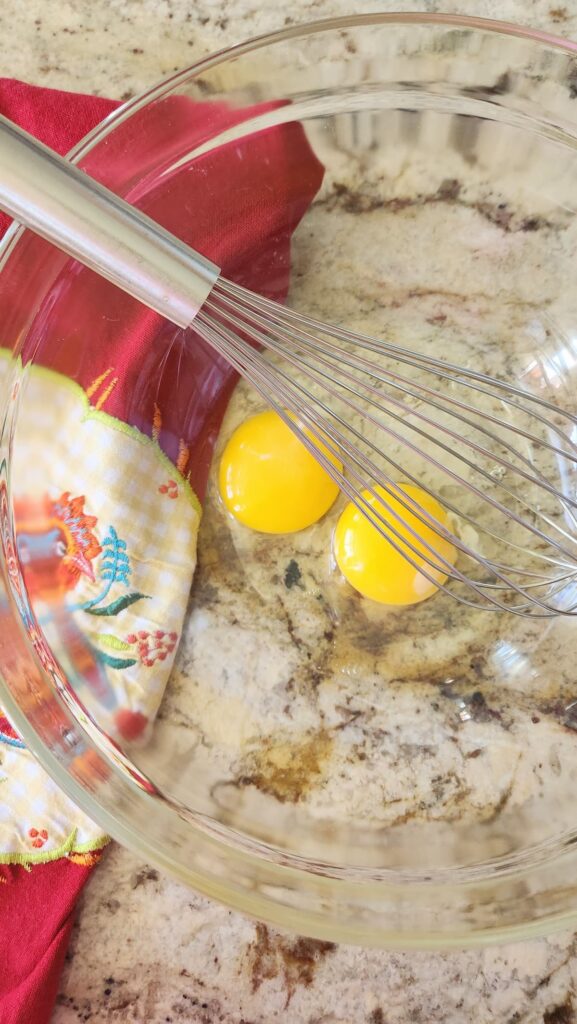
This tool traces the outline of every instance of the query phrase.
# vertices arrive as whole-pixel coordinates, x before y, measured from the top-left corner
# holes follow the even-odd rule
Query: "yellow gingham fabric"
[[[35,366],[28,370],[21,394],[11,469],[11,489],[16,501],[33,504],[47,498],[57,507],[64,494],[89,518],[90,531],[102,551],[89,560],[94,579],[83,573],[66,595],[65,625],[41,592],[30,596],[39,625],[50,647],[89,711],[113,738],[118,738],[119,711],[153,722],[169,676],[187,604],[194,566],[200,510],[196,495],[154,441],[91,406],[84,391],[66,377]],[[99,830],[57,789],[27,751],[3,736],[0,728],[0,861],[48,859],[78,849],[96,848],[104,840]],[[75,666],[69,643],[71,629],[83,658],[87,652],[98,668],[99,682],[92,689],[80,670],[74,681]]]

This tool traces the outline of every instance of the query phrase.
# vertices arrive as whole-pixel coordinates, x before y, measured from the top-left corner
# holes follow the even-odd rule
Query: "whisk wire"
[[[377,353],[389,355],[396,361],[406,363],[420,369],[427,365],[435,375],[450,382],[456,380],[493,398],[492,389],[503,392],[503,401],[507,402],[510,395],[527,400],[557,415],[561,412],[558,406],[540,396],[529,393],[511,382],[502,381],[466,367],[422,353],[414,352],[394,343],[316,320],[303,313],[280,305],[262,296],[256,296],[248,290],[228,281],[219,282],[217,292],[218,298],[233,299],[251,315],[256,308],[266,314],[268,324],[280,321],[290,325],[304,324],[311,330],[361,347],[365,347]],[[562,415],[576,427],[577,416],[563,409]],[[573,459],[577,461],[577,445],[561,432],[575,452]],[[489,390],[479,390],[482,383],[489,385]],[[544,420],[553,430],[559,429]],[[510,429],[517,430],[513,424]]]
[[[576,538],[566,522],[576,523],[577,498],[548,477],[536,458],[553,457],[571,472],[577,465],[577,446],[551,415],[559,416],[560,410],[543,398],[485,375],[363,335],[325,324],[220,280],[195,320],[195,330],[226,357],[276,411],[378,531],[424,577],[464,605],[538,616],[575,613],[577,599],[569,592],[576,576]],[[409,466],[404,466],[399,451],[419,459],[435,475],[459,488],[471,507],[460,507],[432,483],[419,480]],[[456,527],[442,523],[399,487],[395,474],[418,485],[456,518]],[[466,561],[454,565],[420,534],[419,523],[451,543]],[[530,428],[495,413],[495,404],[529,419]],[[489,409],[458,396],[454,389],[461,387],[488,401]],[[494,551],[485,551],[464,539],[465,524]],[[398,363],[416,371],[410,378],[399,372]],[[576,418],[562,412],[566,423],[577,424]],[[508,557],[498,557],[501,547]]]
[[[282,356],[283,360],[290,363],[298,369],[306,368],[310,376],[315,382],[323,384],[327,392],[377,427],[383,429],[391,439],[403,443],[416,454],[422,454],[422,450],[401,435],[391,427],[378,420],[359,403],[337,392],[329,383],[338,371],[341,390],[356,395],[355,388],[348,384],[343,383],[342,377],[358,386],[360,382],[352,374],[348,374],[340,368],[335,372],[334,364],[325,359],[316,360],[327,368],[329,372],[324,372],[292,352],[290,345],[291,338],[281,334],[280,341],[273,337],[270,328],[268,336],[252,327],[253,338],[268,346],[270,350]],[[346,422],[332,410],[326,410],[363,443],[371,447],[374,453],[387,461],[415,483],[419,483],[415,477],[379,449],[365,436],[354,430],[350,422]],[[531,505],[501,482],[500,487],[508,496],[514,499],[528,511],[545,522],[553,529],[570,540],[571,535]],[[540,474],[533,475],[519,469],[520,474],[531,483],[537,482],[562,502],[565,496],[545,480]],[[368,405],[388,415],[393,415],[366,394],[375,395],[382,399],[382,393],[371,385],[363,383],[366,401]],[[435,439],[414,424],[407,425],[422,438],[431,441],[452,458],[453,450],[448,445]],[[472,518],[463,513],[432,489],[426,487],[429,494],[463,519],[473,524]],[[505,506],[470,483],[478,497],[489,502],[499,512],[510,515],[510,510]],[[491,484],[495,483],[490,473],[476,465],[463,455],[461,461]],[[462,478],[428,454],[426,460],[458,482]],[[549,539],[541,530],[529,523],[523,522],[523,526],[540,540],[548,543]],[[440,535],[449,536],[429,515],[426,520],[421,519],[425,524],[433,527]],[[467,442],[474,450],[488,458],[493,457],[493,453],[473,442]],[[403,403],[388,396],[386,398],[402,412],[413,413]],[[236,328],[242,330],[245,326],[230,312],[227,317]],[[543,560],[560,564],[559,560],[536,551],[534,556]],[[506,459],[495,456],[495,460],[509,469],[518,470],[515,466]],[[416,415],[433,429],[436,425],[432,419],[417,411]],[[456,442],[464,441],[462,436],[447,428],[446,433]],[[572,559],[572,553],[559,546],[558,550],[568,558]],[[462,544],[456,543],[466,554],[473,555]],[[484,532],[495,539],[495,534],[484,527]],[[491,434],[495,441],[509,447],[506,443]],[[532,465],[523,456],[519,456],[528,465]],[[511,545],[520,551],[520,545]],[[521,522],[518,516],[516,521]],[[577,507],[577,502],[572,503]]]
[[[298,411],[316,437],[319,444],[327,445],[328,435],[334,435],[334,430],[329,423],[311,415],[310,394],[304,390],[307,401],[299,400],[294,391],[295,382],[280,371],[280,375],[289,386],[281,387],[278,380],[279,372],[278,367],[271,368],[254,349],[242,342],[234,332],[227,331],[219,323],[204,323],[212,340],[227,343],[227,358],[231,358],[230,345],[239,358],[233,360],[238,370],[249,377],[265,398],[300,436],[302,441],[328,471],[335,475],[335,468],[287,414],[279,400],[279,395],[287,406]],[[432,576],[422,564],[423,553],[394,527],[390,517],[407,527],[401,516],[381,496],[377,496],[370,482],[365,481],[349,462],[347,471],[356,478],[360,486],[368,490],[389,513],[388,518],[379,513],[360,497],[358,490],[352,488],[348,479],[340,474],[338,481],[341,488],[364,512],[372,523],[403,556],[430,581],[439,586],[438,577]],[[435,549],[426,544],[428,549],[427,562],[433,569],[439,570],[439,561],[450,577],[465,583],[481,597],[486,584],[473,581],[443,559]],[[525,597],[525,591],[513,581],[503,576],[494,564],[470,552],[494,576],[501,578],[505,587]],[[401,499],[402,506],[426,524],[421,507],[407,496],[407,500]],[[491,594],[490,603],[497,608],[523,613],[526,606],[505,604]],[[399,501],[398,488],[390,476],[381,477],[382,483],[389,495]],[[350,451],[347,440],[338,434],[335,438],[337,446],[331,453],[342,459],[343,451]],[[546,603],[533,596],[532,602],[542,608],[543,613],[549,613]],[[423,544],[423,540],[417,531],[410,530],[413,538]],[[434,529],[442,526],[430,516],[428,522]],[[472,602],[459,596],[462,603],[475,606]],[[359,451],[353,451],[353,457],[359,462]],[[321,405],[330,415],[332,409]],[[367,461],[368,470],[375,468]],[[446,534],[451,540],[455,539],[452,534]],[[418,563],[412,555],[420,556]],[[407,545],[412,554],[407,556]],[[320,405],[317,398],[314,405]]]
[[[446,587],[412,556],[419,553],[410,540],[403,538],[403,547],[398,542],[402,536],[390,521],[374,510],[352,485],[350,479],[344,476],[326,456],[318,445],[322,444],[331,454],[342,460],[345,445],[332,446],[330,442],[334,433],[329,423],[318,422],[316,417],[312,416],[306,403],[300,399],[292,386],[286,387],[257,355],[238,346],[238,338],[220,326],[209,322],[202,316],[201,330],[202,336],[217,344],[238,372],[245,375],[262,396],[277,412],[319,462],[337,481],[342,491],[363,510],[367,517],[379,531],[408,562],[431,582],[442,589]],[[371,484],[365,482],[349,463],[349,476],[356,478],[360,486],[369,491],[402,524],[402,518],[388,504],[385,499],[376,494]],[[431,555],[436,555],[437,563],[430,562],[430,556],[425,556],[428,564],[438,569],[440,559],[448,572],[465,581],[465,577],[428,545]],[[297,410],[303,421],[317,440],[316,445],[308,433],[287,413],[285,405]],[[417,532],[409,528],[415,539],[420,539]],[[421,511],[419,506],[415,506],[419,515]],[[279,376],[283,379],[285,375],[281,372]]]
[[[435,400],[436,392],[420,382],[403,377],[390,368],[383,372],[376,364],[357,358],[353,360],[344,349],[325,343],[324,351],[337,357],[340,364],[344,362],[356,369],[365,368],[368,374],[392,386],[397,382],[401,391],[417,399],[421,396],[411,388],[417,388],[428,396],[429,405],[445,413],[448,406],[454,406],[467,412],[471,412],[471,406],[449,394],[443,394],[443,405]],[[574,451],[574,455],[525,430],[518,425],[494,415],[484,409],[484,418],[501,428],[521,436],[534,445],[540,446],[569,459],[577,464],[577,446],[557,426],[535,412],[530,413],[545,426],[569,442]],[[363,346],[382,354],[381,350],[395,360],[422,370],[423,366],[415,355],[405,356],[404,350],[381,341],[335,328],[333,335]],[[284,326],[283,337],[288,340],[297,338],[320,348],[318,340],[312,333],[299,330],[297,325],[303,321],[318,328],[319,333],[328,334],[327,326],[316,322],[299,313],[294,314],[296,324],[292,324],[289,318],[292,312],[280,307],[281,312],[277,318]],[[241,329],[252,329],[255,322],[269,332],[272,328],[270,314],[260,316],[243,307],[246,321]],[[491,393],[440,369],[431,370],[425,368],[439,378],[452,382],[457,381],[493,399]],[[514,391],[559,413],[559,409],[540,399],[536,399],[512,387]],[[487,429],[464,417],[461,422],[467,422],[489,435]],[[437,360],[424,356],[422,362],[440,366]],[[513,404],[515,410],[529,412],[518,404]],[[503,404],[508,404],[504,393],[498,397]],[[577,425],[577,418],[564,414]],[[465,369],[458,367],[459,374],[465,374]],[[506,390],[509,386],[496,380]],[[279,329],[275,323],[274,329],[277,333]],[[491,432],[492,439],[499,440]],[[478,375],[485,380],[489,379],[482,375]],[[572,503],[577,507],[577,500]],[[568,496],[562,495],[565,501]]]
[[[283,331],[280,335],[280,345],[268,339],[269,348],[297,367],[306,368],[313,379],[318,383],[321,375],[328,382],[335,376],[334,363],[320,357],[316,361],[328,369],[329,373],[324,373],[301,358],[293,358],[287,346],[291,339]],[[541,486],[561,501],[565,502],[566,496],[546,481],[544,477],[536,471],[529,473],[518,468],[508,460],[467,439],[466,444],[478,453],[497,462],[505,468],[517,471],[530,483],[538,482]],[[433,429],[436,425],[435,421],[418,410],[413,410],[404,403],[389,396],[383,396],[381,391],[368,383],[363,382],[364,397],[369,405],[388,415],[394,415],[369,396],[373,395],[390,403],[398,409],[401,414],[415,415]],[[501,483],[501,487],[510,497],[514,498],[529,511],[540,518],[568,539],[572,539],[570,534],[524,500]],[[399,434],[367,414],[359,404],[342,398],[353,410],[369,418],[374,425],[383,427],[396,440],[402,440]],[[348,374],[339,367],[340,384],[342,388],[352,394],[356,394],[355,387],[343,383],[343,378],[358,386],[360,382],[353,374]],[[433,439],[431,435],[407,422],[407,426],[422,437],[431,440],[448,455],[453,455],[453,450],[447,445]],[[489,431],[479,427],[466,417],[459,417],[462,421],[482,431],[507,450],[513,451],[512,446]],[[495,481],[491,475],[463,456],[462,460],[474,471],[479,473],[493,485]],[[463,443],[463,436],[448,428],[444,431],[455,441]],[[517,453],[519,459],[526,465],[532,468],[529,459]],[[231,321],[240,329],[241,323],[230,314]],[[253,335],[261,340],[264,336],[253,329]],[[326,389],[336,396],[335,389],[326,384]],[[434,408],[442,409],[438,403],[429,402]],[[571,504],[577,508],[577,502],[567,499],[567,503]],[[350,366],[351,361],[345,358],[341,361]],[[436,493],[429,491],[438,500],[442,500]],[[373,446],[376,453],[386,457]],[[413,452],[420,450],[412,446]],[[541,540],[546,538],[541,533]],[[501,505],[500,511],[505,511]],[[394,417],[397,422],[399,417]]]

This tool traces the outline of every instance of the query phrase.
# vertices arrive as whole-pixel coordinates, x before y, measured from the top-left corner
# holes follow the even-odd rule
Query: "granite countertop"
[[[186,1021],[208,1024],[266,1024],[278,1020],[308,1024],[395,1024],[478,1021],[482,1024],[568,1024],[577,1019],[577,935],[564,933],[550,938],[485,950],[446,954],[392,953],[337,946],[282,935],[231,912],[182,887],[115,844],[109,848],[85,892],[66,963],[52,1024],[111,1024],[125,1020],[158,1024]],[[286,0],[281,6],[246,0],[71,0],[5,0],[0,8],[0,32],[11,47],[3,49],[2,72],[34,83],[126,99],[167,74],[213,50],[290,23],[344,13],[395,9],[458,12],[512,20],[577,38],[577,0],[479,0],[473,5],[464,0],[404,0],[402,5],[389,0]]]

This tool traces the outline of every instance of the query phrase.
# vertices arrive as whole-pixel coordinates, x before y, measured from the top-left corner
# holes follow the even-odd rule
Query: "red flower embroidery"
[[[174,651],[178,637],[177,633],[158,630],[152,633],[145,631],[140,631],[136,634],[131,634],[126,637],[126,643],[137,645],[138,658],[145,667],[152,667],[156,661],[165,661],[168,655]]]
[[[30,828],[28,834],[31,840],[31,845],[36,848],[42,848],[48,838],[48,833],[46,829],[38,830],[35,828]]]
[[[175,500],[178,496],[179,492],[177,482],[171,479],[170,479],[167,484],[161,484],[158,489],[160,494],[165,495],[169,498]]]

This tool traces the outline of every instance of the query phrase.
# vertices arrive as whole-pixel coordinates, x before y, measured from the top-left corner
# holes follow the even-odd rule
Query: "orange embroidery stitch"
[[[159,407],[155,402],[154,407],[152,430],[152,437],[154,441],[158,441],[159,434],[162,427],[162,415]]]
[[[110,366],[107,370],[92,381],[86,391],[87,397],[92,398],[114,370],[114,367]],[[118,381],[119,377],[114,377],[104,390],[95,403],[95,409],[100,410],[114,389]]]
[[[86,867],[92,867],[96,865],[100,859],[103,851],[100,849],[78,853],[72,852],[68,855],[68,859],[75,864]]]
[[[97,410],[101,409],[104,404],[107,400],[118,382],[119,377],[115,377],[108,386],[95,403],[95,407]]]
[[[92,382],[87,389],[86,393],[89,398],[93,396],[100,386],[113,371],[113,367],[109,367],[106,371],[92,381]]]
[[[190,454],[189,446],[185,443],[183,439],[180,439],[179,444],[178,455],[176,465],[177,470],[184,476],[185,476]]]

